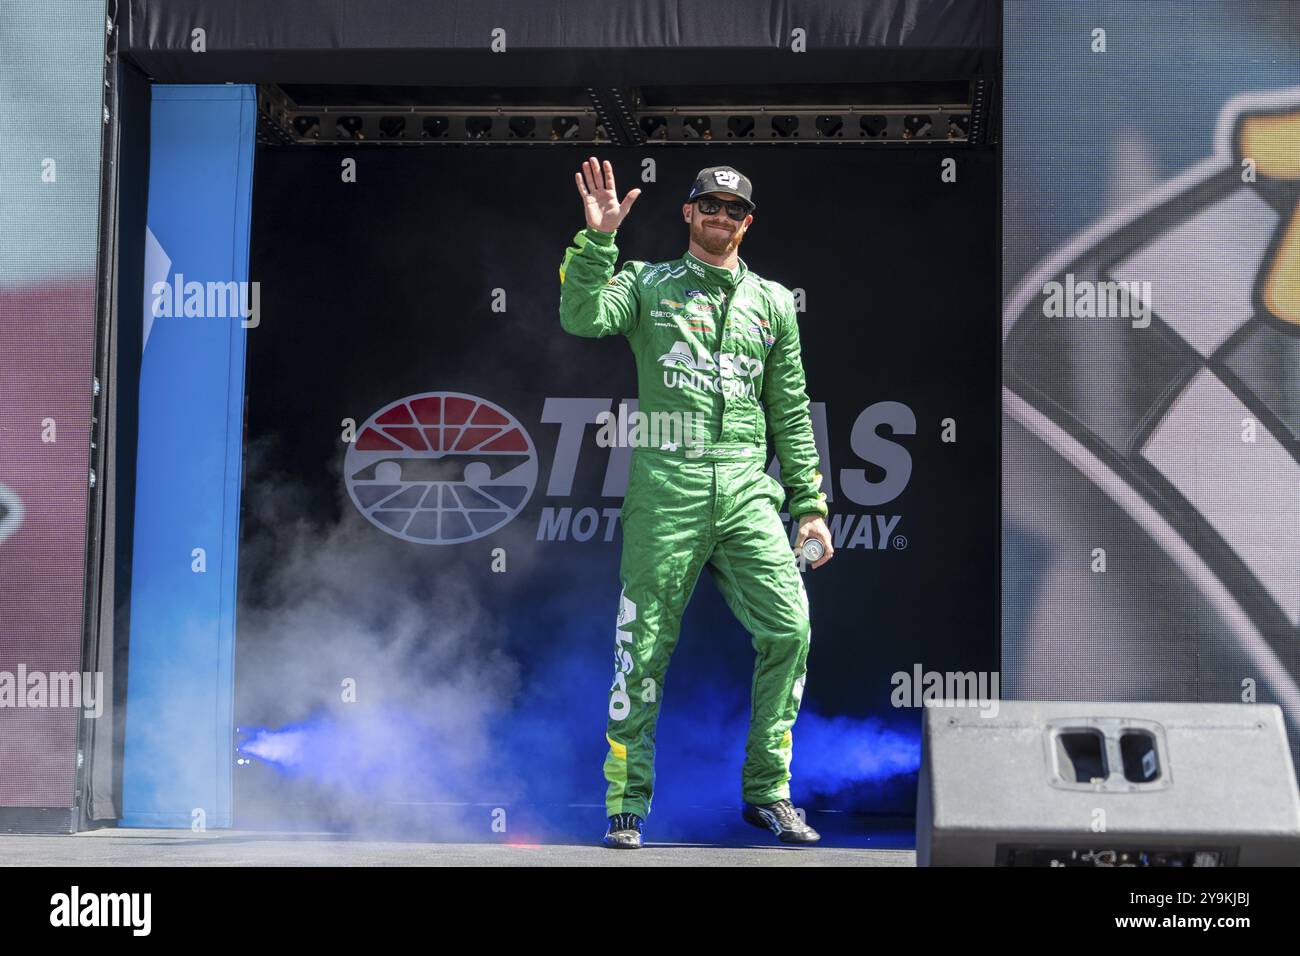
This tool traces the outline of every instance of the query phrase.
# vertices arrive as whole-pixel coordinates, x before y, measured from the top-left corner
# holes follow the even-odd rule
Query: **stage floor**
[[[638,851],[609,850],[598,845],[556,844],[534,845],[377,841],[326,833],[223,830],[200,833],[179,830],[108,828],[67,835],[0,834],[0,866],[551,866],[611,866],[664,865],[707,866],[914,866],[915,854],[912,850],[827,847],[735,846],[649,842]]]

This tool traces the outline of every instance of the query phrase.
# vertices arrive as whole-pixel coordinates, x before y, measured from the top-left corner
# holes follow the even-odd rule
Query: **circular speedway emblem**
[[[393,536],[420,544],[458,544],[486,536],[511,521],[531,497],[537,478],[537,455],[530,436],[514,417],[494,404],[475,396],[452,392],[429,392],[403,398],[381,409],[361,426],[355,442],[347,450],[344,467],[345,484],[355,505],[369,521]]]

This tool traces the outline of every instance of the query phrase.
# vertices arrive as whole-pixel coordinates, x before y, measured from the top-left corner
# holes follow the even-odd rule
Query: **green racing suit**
[[[562,329],[585,338],[621,334],[629,340],[637,368],[639,413],[667,427],[667,438],[653,427],[634,431],[628,486],[622,509],[621,589],[615,636],[615,675],[609,698],[605,770],[607,814],[649,815],[653,790],[655,733],[664,680],[685,609],[706,564],[731,611],[751,635],[756,657],[741,790],[744,801],[760,805],[789,797],[792,730],[803,693],[810,634],[807,594],[779,512],[789,490],[790,517],[827,513],[809,411],[794,298],[788,288],[751,273],[742,259],[734,273],[687,254],[658,264],[629,260],[616,275],[615,233],[580,230],[560,265]],[[766,473],[768,428],[780,466],[780,483]]]

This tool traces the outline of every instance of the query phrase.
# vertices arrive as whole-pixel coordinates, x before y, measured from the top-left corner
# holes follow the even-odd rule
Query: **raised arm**
[[[572,334],[587,337],[599,337],[614,334],[630,334],[636,324],[639,299],[637,280],[640,263],[627,262],[617,276],[613,274],[618,255],[613,235],[585,228],[574,236],[573,244],[567,250],[559,269],[561,285],[560,318],[563,329]]]

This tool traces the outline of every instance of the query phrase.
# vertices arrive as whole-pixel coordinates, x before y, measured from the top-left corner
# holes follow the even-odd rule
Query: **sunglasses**
[[[705,215],[712,215],[717,213],[725,204],[727,217],[741,223],[749,213],[749,207],[738,201],[724,201],[710,197],[701,197],[695,200],[700,212]]]

